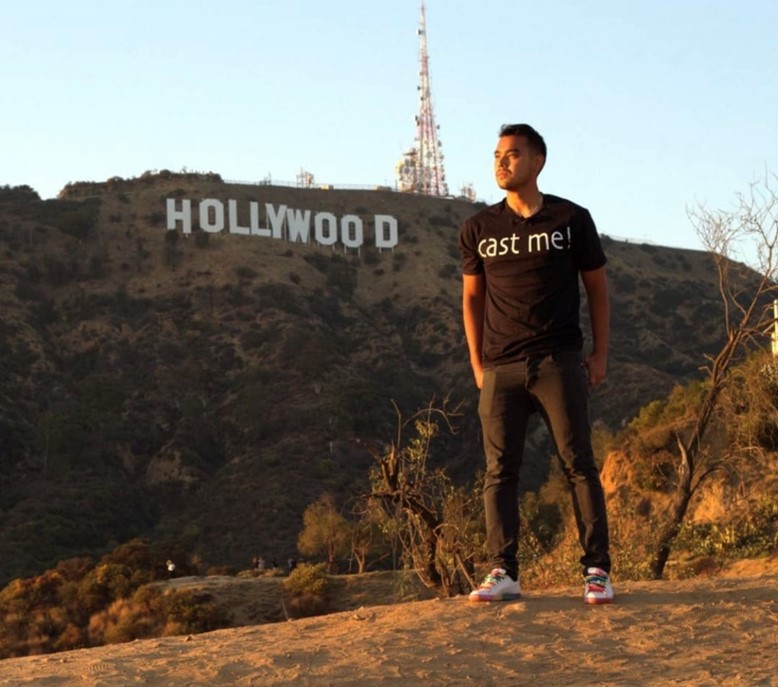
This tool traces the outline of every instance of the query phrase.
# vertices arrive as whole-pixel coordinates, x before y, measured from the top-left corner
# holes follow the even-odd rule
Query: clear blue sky
[[[294,180],[301,167],[314,174],[317,183],[394,185],[394,164],[413,142],[418,101],[418,0],[316,2],[312,0],[136,1],[35,0],[3,4],[0,49],[0,184],[33,186],[43,198],[54,197],[67,182],[136,176],[157,169],[213,171],[230,180]],[[498,128],[504,122],[529,121],[545,136],[550,151],[540,190],[566,196],[590,208],[601,233],[681,247],[699,248],[686,208],[702,202],[712,209],[732,207],[736,193],[778,166],[778,3],[774,0],[649,0],[640,3],[610,0],[547,0],[533,2],[426,0],[431,83],[450,190],[472,182],[479,199],[494,203],[502,197],[492,178],[492,156]]]

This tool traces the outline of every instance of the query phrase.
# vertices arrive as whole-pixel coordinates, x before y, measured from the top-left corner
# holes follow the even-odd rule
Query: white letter
[[[277,212],[271,203],[266,203],[266,213],[272,227],[272,236],[276,239],[281,239],[283,236],[283,225],[287,210],[286,205],[281,205]]]
[[[398,226],[397,221],[393,216],[385,215],[375,215],[375,245],[379,248],[392,248],[398,244]],[[388,236],[384,231],[388,226]]]
[[[564,241],[564,235],[559,231],[554,231],[551,236],[551,243],[554,248],[558,250],[562,250],[565,248]]]
[[[203,231],[214,233],[218,233],[224,229],[224,208],[222,203],[217,199],[206,199],[200,202],[199,208],[200,222],[200,226]],[[210,222],[209,211],[212,207],[214,211],[214,219],[213,223]]]
[[[353,248],[359,248],[363,243],[363,224],[360,218],[354,215],[346,215],[341,218],[341,241],[346,247]],[[351,236],[351,227],[353,227],[354,237]]]
[[[289,208],[287,210],[288,240],[291,242],[298,241],[304,243],[309,243],[310,221],[310,210],[306,210],[302,212],[298,210]]]
[[[484,257],[494,257],[498,255],[497,251],[498,243],[496,238],[486,239],[482,242],[487,244],[485,251],[482,255]]]
[[[265,237],[270,237],[270,232],[269,228],[261,227],[259,223],[259,211],[257,202],[251,201],[250,204],[250,231],[251,235],[257,235]]]
[[[229,200],[228,203],[229,227],[229,232],[242,235],[249,235],[250,231],[249,227],[243,227],[238,224],[238,215],[237,200]]]
[[[337,218],[331,213],[327,212],[320,212],[315,214],[314,222],[316,242],[322,245],[332,245],[336,243],[338,238]],[[328,227],[327,234],[324,233],[324,229],[325,221]]]
[[[182,209],[178,212],[175,207],[176,201],[172,198],[166,199],[167,215],[167,230],[176,230],[176,222],[180,221],[184,224],[182,228],[184,234],[190,234],[192,229],[191,224],[191,201],[187,199],[182,199]]]
[[[532,252],[535,250],[542,250],[549,251],[549,238],[547,233],[542,233],[540,234],[530,235],[528,238],[528,251]],[[541,243],[543,240],[545,243],[545,248],[542,248]],[[535,245],[535,248],[533,248],[533,241]]]

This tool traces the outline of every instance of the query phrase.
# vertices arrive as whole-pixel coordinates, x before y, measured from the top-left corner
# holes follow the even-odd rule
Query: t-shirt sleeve
[[[573,242],[573,246],[576,263],[580,271],[589,271],[597,269],[605,265],[607,261],[595,224],[588,210],[581,208],[575,218],[575,232]]]
[[[477,250],[477,233],[476,229],[471,222],[466,221],[462,226],[459,233],[458,242],[458,246],[460,253],[462,270],[463,274],[472,275],[480,274],[484,272],[483,262]]]

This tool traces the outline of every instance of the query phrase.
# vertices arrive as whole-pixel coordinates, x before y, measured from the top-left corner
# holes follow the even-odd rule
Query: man
[[[604,495],[593,455],[588,410],[589,387],[599,384],[606,376],[609,326],[609,304],[604,255],[593,220],[587,210],[563,198],[541,193],[536,180],[546,161],[545,140],[528,124],[503,125],[493,158],[497,185],[506,191],[505,200],[484,209],[464,222],[458,238],[463,270],[463,318],[475,382],[480,391],[479,409],[486,462],[484,493],[487,550],[493,570],[469,598],[473,601],[496,601],[518,598],[519,476],[529,415],[538,410],[553,438],[570,489],[583,553],[584,602],[597,604],[612,602],[608,531]],[[579,274],[586,292],[593,335],[593,350],[585,359],[582,354],[583,338],[579,323]]]

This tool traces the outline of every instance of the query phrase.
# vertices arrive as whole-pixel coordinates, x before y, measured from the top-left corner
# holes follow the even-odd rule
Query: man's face
[[[503,136],[498,139],[498,143],[494,153],[494,167],[497,184],[502,189],[509,191],[519,190],[534,182],[543,165],[543,156],[535,153],[528,147],[526,139],[522,136]]]

